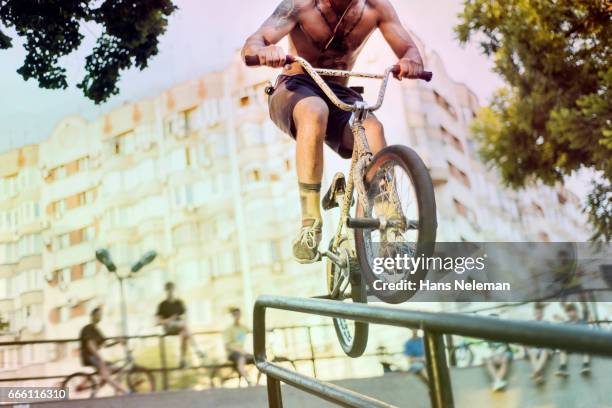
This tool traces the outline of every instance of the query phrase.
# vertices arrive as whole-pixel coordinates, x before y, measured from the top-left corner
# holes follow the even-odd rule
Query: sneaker
[[[580,373],[585,376],[590,374],[591,372],[590,364],[585,362],[586,363],[583,363]]]
[[[316,219],[312,226],[305,226],[301,228],[300,233],[296,240],[293,243],[293,254],[296,261],[302,264],[308,264],[316,262],[320,260],[320,255],[318,248],[320,242],[322,238],[322,222]]]
[[[493,382],[492,388],[494,392],[500,391],[504,389],[507,385],[507,382],[503,380],[497,380]]]
[[[555,374],[555,375],[559,377],[566,378],[570,375],[569,374],[565,365],[561,365],[558,370]]]
[[[543,376],[538,374],[539,375],[535,375],[532,379],[535,385],[542,385],[545,381]]]

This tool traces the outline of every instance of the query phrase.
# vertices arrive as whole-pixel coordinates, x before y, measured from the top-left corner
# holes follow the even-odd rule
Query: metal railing
[[[280,345],[280,349],[276,351],[293,363],[308,363],[315,378],[318,376],[317,362],[323,360],[344,359],[349,358],[342,354],[330,354],[333,344],[329,338],[323,343],[313,340],[317,330],[329,330],[330,334],[334,331],[331,323],[317,323],[306,325],[288,325],[270,328],[279,339],[275,344]],[[179,336],[162,334],[130,335],[128,339],[139,341],[150,340],[148,344],[152,349],[157,348],[157,357],[151,366],[152,361],[148,359],[144,362],[137,358],[137,362],[142,364],[152,372],[158,374],[159,387],[163,390],[170,390],[170,373],[178,371],[190,371],[203,369],[216,370],[225,368],[234,369],[234,363],[224,362],[197,365],[182,369],[169,363],[169,355],[167,339]],[[17,364],[22,358],[18,357],[14,360],[0,361],[0,385],[8,383],[23,383],[46,380],[61,380],[73,373],[60,370],[56,373],[15,376],[5,373],[18,371],[31,366]],[[60,353],[57,348],[64,345],[77,344],[80,339],[70,338],[63,339],[27,340],[0,340],[0,351],[8,349],[20,349],[19,354],[25,353],[24,347],[45,346],[56,347],[55,351],[48,349],[41,350],[47,354],[66,354],[59,359],[63,361],[79,358],[74,356],[70,358],[67,349]],[[197,331],[192,334],[197,338],[207,337],[209,344],[220,340],[222,333],[217,330],[212,331]],[[222,373],[211,371],[211,379],[223,381],[230,378],[223,377]],[[304,344],[291,344],[290,339],[297,336],[307,339]],[[54,358],[44,361],[38,361],[31,365],[54,363],[60,361]],[[119,340],[123,337],[108,337],[110,341]],[[16,364],[14,368],[2,366],[7,364]],[[372,354],[368,357],[376,357],[381,354]],[[123,356],[122,352],[117,354],[118,358]],[[150,358],[156,357],[151,353]]]
[[[369,323],[420,329],[424,330],[424,340],[431,405],[435,408],[448,408],[454,406],[449,366],[447,365],[444,335],[457,335],[499,342],[560,349],[575,352],[612,357],[612,333],[592,329],[585,327],[527,321],[503,320],[492,317],[470,316],[447,313],[420,312],[361,304],[350,304],[330,300],[293,298],[277,296],[260,296],[256,301],[254,309],[253,334],[255,361],[258,369],[267,376],[267,389],[270,408],[279,408],[283,406],[280,383],[283,382],[336,404],[347,407],[391,407],[391,405],[344,388],[286,369],[268,361],[266,355],[266,309],[274,309],[339,318]]]

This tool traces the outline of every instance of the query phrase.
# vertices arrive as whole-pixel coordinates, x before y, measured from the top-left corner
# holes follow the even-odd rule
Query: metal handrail
[[[420,312],[387,307],[380,307],[362,304],[351,304],[330,300],[293,298],[277,296],[260,296],[254,306],[253,337],[256,367],[268,377],[268,394],[269,406],[273,408],[282,407],[281,381],[334,403],[349,407],[390,407],[390,405],[329,383],[319,381],[308,376],[292,371],[269,362],[266,357],[266,308],[353,320],[361,322],[422,329],[425,334],[424,338],[431,402],[432,408],[454,407],[449,368],[447,364],[443,335],[452,334],[506,343],[516,343],[525,345],[561,349],[574,352],[612,357],[612,333],[600,331],[577,325],[567,325],[528,321],[504,320],[492,317],[470,316],[447,313]]]

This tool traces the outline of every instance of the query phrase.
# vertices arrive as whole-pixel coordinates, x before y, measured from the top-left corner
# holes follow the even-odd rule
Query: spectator
[[[425,361],[424,345],[422,337],[418,337],[418,330],[412,328],[412,337],[404,343],[404,355],[408,358],[409,368],[409,372],[416,374],[421,379],[427,383],[428,379],[426,370]]]
[[[180,335],[180,359],[179,368],[186,368],[186,355],[188,342],[190,342],[193,349],[197,354],[202,364],[205,357],[203,353],[199,351],[194,339],[189,330],[185,319],[186,309],[184,303],[179,299],[174,296],[175,285],[171,282],[165,283],[166,299],[159,304],[157,309],[156,316],[158,324],[162,326],[166,335]]]
[[[528,350],[529,359],[532,368],[532,372],[530,376],[534,382],[538,385],[544,383],[544,377],[542,376],[542,372],[548,360],[549,355],[549,351],[547,349],[539,347],[533,347]],[[536,303],[534,307],[534,315],[535,321],[542,322],[543,318],[544,305],[540,303]]]
[[[246,369],[246,364],[254,361],[253,356],[245,351],[244,348],[246,337],[249,332],[249,329],[241,324],[241,311],[237,308],[231,308],[230,313],[233,318],[233,322],[223,333],[223,338],[228,358],[234,365],[240,376],[244,377],[250,387],[251,384]]]
[[[495,342],[487,342],[488,349],[487,347],[488,354],[485,358],[485,365],[488,372],[492,379],[492,390],[495,392],[500,391],[505,389],[507,385],[506,377],[508,373],[509,364],[512,358],[512,353],[507,344]],[[491,317],[499,317],[496,315],[491,315]]]
[[[583,319],[579,319],[577,306],[573,303],[569,303],[565,305],[565,311],[567,318],[566,324],[588,324],[588,312],[585,311]],[[570,375],[567,369],[568,353],[562,350],[559,356],[559,368],[555,375],[566,378]],[[590,374],[590,355],[585,354],[583,357],[583,361],[580,373],[585,376]]]
[[[96,307],[91,312],[91,322],[82,328],[79,335],[81,360],[83,366],[94,367],[98,372],[103,381],[109,384],[118,392],[122,394],[128,393],[127,389],[122,385],[111,377],[111,371],[107,362],[105,362],[100,353],[101,348],[105,346],[106,340],[104,336],[99,329],[98,325],[102,317],[102,307]]]

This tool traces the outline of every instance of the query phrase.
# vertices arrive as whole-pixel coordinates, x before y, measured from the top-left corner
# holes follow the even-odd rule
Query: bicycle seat
[[[338,207],[337,197],[344,193],[346,185],[345,177],[343,173],[338,172],[334,175],[329,189],[322,199],[322,208],[327,211],[333,208]]]

